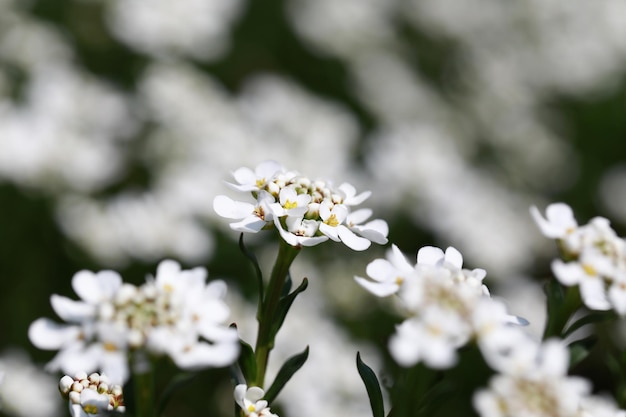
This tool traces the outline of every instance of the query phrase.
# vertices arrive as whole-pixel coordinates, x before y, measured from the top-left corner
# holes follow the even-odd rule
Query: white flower
[[[415,267],[408,262],[406,258],[395,244],[392,244],[391,250],[387,250],[386,259],[376,259],[368,264],[366,268],[367,275],[375,281],[373,282],[357,276],[355,279],[359,284],[376,296],[383,297],[396,293],[404,282],[415,273]]]
[[[349,210],[347,206],[342,204],[333,204],[330,200],[325,200],[320,204],[319,211],[320,217],[322,221],[319,226],[320,232],[336,242],[342,241],[347,246],[354,250],[361,251],[366,249],[371,245],[371,241],[365,238],[358,236],[347,227],[344,223],[349,214]]]
[[[483,389],[474,394],[474,406],[480,415],[486,417],[534,416],[576,416],[582,399],[590,390],[590,384],[582,378],[566,376],[570,357],[567,348],[561,341],[551,340],[539,345],[529,340],[517,348],[510,349],[508,360],[499,361],[500,368],[495,370],[501,372],[490,379],[489,389]]]
[[[279,202],[271,204],[270,206],[273,212],[274,216],[279,217],[287,216],[292,217],[302,217],[308,212],[308,204],[311,200],[311,196],[307,194],[298,194],[296,190],[295,186],[288,186],[281,189],[279,193]]]
[[[276,161],[268,160],[257,165],[254,171],[249,168],[245,167],[240,168],[233,172],[233,176],[237,182],[237,184],[228,183],[235,189],[241,191],[258,191],[262,189],[279,174],[285,172],[285,168]]]
[[[435,307],[427,310],[418,318],[407,319],[396,328],[396,332],[390,340],[389,349],[392,356],[400,365],[408,367],[422,361],[428,366],[436,369],[449,368],[455,364],[457,360],[456,349],[466,342],[469,336],[469,329],[463,318],[456,314]]]
[[[314,246],[328,240],[328,237],[324,235],[320,236],[317,233],[320,223],[314,220],[301,218],[287,217],[285,221],[288,230],[285,230],[277,217],[275,217],[274,223],[281,237],[288,243],[293,246]]]
[[[233,230],[251,233],[256,233],[272,222],[273,218],[273,213],[270,207],[275,201],[273,196],[265,191],[260,191],[256,204],[247,203],[233,200],[226,196],[220,195],[215,198],[213,204],[214,209],[217,214],[223,217],[231,219],[237,219],[241,221],[231,223],[230,226]]]
[[[570,286],[575,285],[579,286],[581,297],[585,305],[591,309],[598,310],[609,310],[611,305],[608,299],[604,281],[592,263],[574,261],[566,263],[556,258],[552,263],[552,270],[556,278],[564,285]]]
[[[96,290],[106,288],[98,293],[85,296],[89,302],[71,300],[56,295],[51,298],[53,307],[59,316],[73,324],[60,325],[43,317],[32,323],[29,330],[30,340],[39,348],[60,351],[48,365],[48,369],[59,370],[72,374],[81,371],[91,372],[100,369],[116,383],[121,384],[129,377],[128,354],[130,350],[143,349],[155,354],[167,354],[180,368],[191,369],[225,366],[235,361],[239,353],[237,330],[227,327],[226,323],[230,312],[224,301],[226,286],[221,280],[205,284],[207,273],[203,267],[183,271],[179,264],[170,260],[165,260],[158,265],[156,278],[150,278],[140,287],[122,283],[117,274],[107,274],[117,283],[113,286],[91,285]],[[90,279],[97,275],[80,273],[75,275],[75,287],[79,293],[89,286],[84,283],[99,284],[99,279]]]
[[[234,399],[244,413],[245,416],[252,417],[277,417],[277,415],[271,412],[269,407],[267,401],[263,400],[262,399],[265,394],[264,390],[259,387],[252,387],[248,388],[245,384],[238,384],[234,390]]]
[[[546,218],[543,217],[536,206],[532,206],[530,209],[530,213],[542,232],[547,237],[557,239],[562,239],[575,230],[578,226],[573,214],[571,207],[564,203],[553,203],[546,208]]]

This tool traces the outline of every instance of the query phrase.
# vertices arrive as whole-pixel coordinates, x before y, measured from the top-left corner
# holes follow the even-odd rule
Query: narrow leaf
[[[257,374],[257,368],[255,356],[254,351],[251,345],[241,339],[239,341],[241,348],[241,352],[238,361],[239,366],[244,376],[245,381],[238,381],[238,383],[244,383],[247,381],[255,381]]]
[[[570,335],[585,325],[600,322],[602,321],[616,318],[615,312],[610,311],[599,312],[591,313],[581,318],[570,325],[564,332],[562,336],[564,338]]]
[[[304,364],[308,358],[309,351],[309,347],[307,346],[304,351],[289,358],[283,365],[279,371],[274,381],[266,393],[264,399],[270,403],[276,398],[284,386],[291,378]]]
[[[592,335],[570,343],[568,347],[570,352],[570,368],[574,367],[586,358],[595,344],[598,340],[598,337],[596,335]]]
[[[360,376],[366,388],[372,409],[373,417],[384,417],[384,407],[382,394],[379,383],[374,371],[361,360],[360,353],[357,353],[357,368]]]
[[[308,283],[308,279],[304,278],[301,284],[291,293],[281,298],[277,309],[276,314],[273,320],[271,330],[271,340],[273,340],[281,327],[290,308],[298,294],[306,290]]]

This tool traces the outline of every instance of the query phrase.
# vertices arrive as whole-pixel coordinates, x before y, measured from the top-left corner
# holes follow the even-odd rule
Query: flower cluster
[[[518,340],[516,344],[511,344],[506,355],[501,355],[499,363],[495,366],[498,373],[490,379],[489,388],[478,391],[474,396],[474,406],[482,417],[536,416],[575,417],[607,416],[620,417],[626,416],[626,411],[618,410],[615,404],[603,398],[590,395],[592,385],[583,378],[567,375],[569,363],[569,352],[563,341],[552,339],[540,344],[528,339],[526,341]]]
[[[235,189],[241,192],[251,193],[255,199],[254,203],[236,201],[224,195],[217,196],[214,200],[214,208],[218,215],[226,218],[239,220],[230,224],[231,229],[243,232],[255,233],[265,228],[275,226],[283,239],[292,246],[314,246],[329,239],[342,242],[351,249],[359,251],[367,249],[374,242],[380,244],[387,243],[388,226],[385,221],[378,219],[368,221],[372,214],[372,209],[352,209],[369,197],[370,191],[358,194],[352,185],[344,183],[335,188],[331,183],[319,180],[314,181],[293,171],[288,171],[275,161],[267,161],[258,165],[254,170],[244,167],[234,171],[235,184],[229,184]]]
[[[67,375],[63,376],[59,382],[59,389],[64,398],[69,399],[69,409],[72,417],[106,416],[112,411],[123,413],[125,410],[122,388],[120,385],[111,385],[109,378],[104,374],[93,373],[88,376],[85,372],[81,372],[72,377]]]
[[[129,351],[141,351],[156,355],[167,354],[179,368],[188,369],[228,365],[237,359],[239,351],[237,331],[224,325],[231,311],[223,300],[226,290],[226,284],[220,280],[205,284],[207,273],[203,267],[183,271],[179,264],[170,260],[164,260],[158,265],[156,277],[149,277],[143,285],[137,286],[122,282],[120,275],[113,271],[103,271],[96,273],[82,270],[74,275],[71,286],[81,299],[77,301],[58,295],[52,295],[51,302],[54,311],[69,324],[58,324],[48,318],[41,318],[32,323],[29,329],[30,340],[37,348],[60,351],[47,366],[51,370],[60,370],[71,375],[81,371],[90,372],[100,369],[116,383],[124,383],[129,375]]]
[[[523,320],[508,314],[503,304],[490,298],[488,289],[482,282],[487,273],[482,269],[469,270],[462,268],[463,258],[457,250],[451,247],[444,252],[439,248],[428,246],[418,250],[416,265],[411,265],[396,246],[392,245],[386,259],[377,259],[368,264],[366,271],[373,281],[360,277],[355,277],[356,281],[372,293],[381,297],[397,293],[402,308],[408,313],[409,317],[397,327],[397,333],[391,337],[389,348],[394,359],[403,366],[411,366],[421,361],[432,368],[448,368],[454,365],[457,359],[457,349],[475,338],[486,356],[492,355],[503,340],[508,339],[517,332],[518,327],[511,324],[522,324]]]
[[[560,283],[567,286],[578,286],[584,305],[593,310],[614,310],[622,316],[626,315],[626,241],[617,235],[611,227],[608,219],[601,217],[592,218],[588,224],[579,226],[570,207],[563,203],[555,203],[547,206],[545,219],[536,207],[531,208],[532,215],[544,235],[557,240],[563,259],[555,259],[552,263],[552,271]]]
[[[248,387],[244,384],[238,384],[234,390],[234,398],[236,403],[240,408],[246,417],[278,417],[277,415],[271,412],[268,406],[268,402],[262,399],[265,394],[264,390],[259,387]]]

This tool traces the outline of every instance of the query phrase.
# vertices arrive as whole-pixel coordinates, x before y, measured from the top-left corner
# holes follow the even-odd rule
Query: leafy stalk
[[[293,261],[300,251],[300,247],[295,247],[290,245],[281,239],[277,257],[271,274],[269,283],[260,310],[260,314],[257,318],[259,323],[257,341],[255,349],[255,354],[257,366],[257,374],[254,382],[256,386],[263,387],[269,355],[274,345],[274,339],[278,329],[273,328],[280,302],[284,284],[288,276],[289,269]]]

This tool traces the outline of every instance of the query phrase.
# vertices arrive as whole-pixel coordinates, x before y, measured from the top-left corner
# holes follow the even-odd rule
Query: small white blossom
[[[278,417],[277,415],[271,412],[267,402],[262,399],[265,394],[264,390],[259,387],[252,387],[248,388],[245,384],[238,384],[234,390],[234,397],[235,401],[239,406],[246,417]]]

